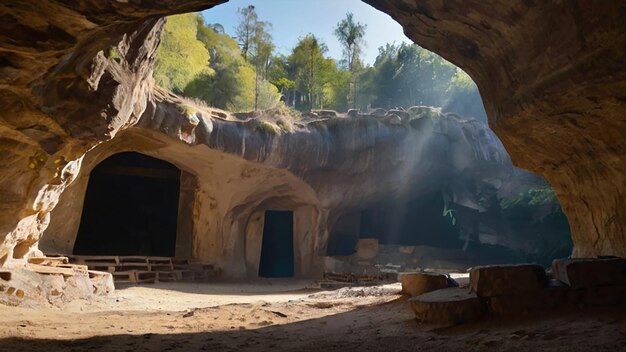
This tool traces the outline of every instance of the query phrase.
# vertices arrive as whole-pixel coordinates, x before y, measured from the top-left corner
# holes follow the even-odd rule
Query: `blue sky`
[[[386,43],[397,42],[411,42],[403,33],[401,26],[387,15],[358,0],[230,0],[229,2],[202,12],[207,23],[219,23],[223,25],[227,33],[234,37],[234,29],[240,21],[236,9],[254,5],[260,20],[272,22],[273,26],[271,33],[278,52],[288,54],[296,44],[298,39],[308,33],[312,33],[325,42],[329,50],[327,55],[337,59],[341,59],[342,53],[341,48],[333,33],[334,28],[339,21],[344,18],[347,12],[352,12],[356,20],[367,25],[365,38],[367,45],[364,49],[364,61],[372,65],[378,53],[378,48]]]

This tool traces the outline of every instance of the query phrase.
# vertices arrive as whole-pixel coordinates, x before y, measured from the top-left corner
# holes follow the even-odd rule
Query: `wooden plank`
[[[116,271],[116,267],[115,266],[99,265],[88,265],[89,270],[99,271],[104,272],[112,273]]]
[[[182,279],[182,272],[180,271],[161,271],[157,272],[157,277],[158,281],[168,282],[169,281],[178,281]]]
[[[105,263],[107,264],[112,263],[117,264],[121,261],[120,260],[118,256],[84,256],[78,255],[72,257],[72,262],[85,263],[89,262],[90,263]]]
[[[125,271],[123,272],[117,272],[111,273],[115,282],[120,283],[136,283],[137,281],[136,272],[134,271]]]
[[[89,270],[88,266],[84,265],[74,264],[59,264],[55,266],[61,268],[67,268],[74,269],[80,271],[85,271]]]
[[[137,282],[140,283],[152,283],[156,282],[157,278],[157,274],[156,272],[142,271],[137,271],[136,274]]]
[[[147,257],[147,262],[150,264],[171,264],[172,262],[172,261],[170,257]]]
[[[66,276],[73,276],[81,272],[72,268],[67,268],[47,266],[35,264],[28,264],[28,268],[33,271],[37,273],[44,274],[58,274]],[[86,270],[84,272],[86,275]]]
[[[88,270],[88,274],[90,278],[92,278],[100,276],[108,276],[112,274],[108,272],[106,272],[98,271],[94,270]]]
[[[70,260],[66,257],[31,257],[29,258],[28,259],[28,263],[34,264],[51,266],[55,266],[59,264],[68,264]]]
[[[147,257],[143,256],[121,256],[119,257],[120,263],[126,264],[124,263],[142,263],[146,264],[149,262],[148,261]]]

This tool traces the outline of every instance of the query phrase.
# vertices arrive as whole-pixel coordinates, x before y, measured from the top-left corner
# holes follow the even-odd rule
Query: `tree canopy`
[[[168,18],[157,54],[154,77],[158,84],[177,93],[200,99],[213,106],[234,111],[246,111],[271,108],[283,104],[304,111],[315,109],[332,109],[346,112],[350,107],[358,109],[408,107],[416,105],[429,105],[487,121],[477,87],[468,75],[439,56],[417,45],[389,43],[379,48],[379,54],[372,65],[365,65],[360,57],[365,41],[366,25],[358,22],[350,12],[334,28],[336,38],[343,48],[343,58],[339,61],[327,56],[327,45],[312,32],[300,38],[287,54],[277,53],[271,36],[272,23],[260,20],[253,5],[239,10],[240,24],[235,28],[236,38],[229,36],[221,24],[206,24],[199,14],[176,15]]]

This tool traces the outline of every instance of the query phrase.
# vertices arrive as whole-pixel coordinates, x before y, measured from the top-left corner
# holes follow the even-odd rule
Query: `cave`
[[[397,201],[381,202],[362,212],[360,238],[378,238],[381,244],[414,245],[428,245],[446,248],[459,248],[463,246],[459,238],[459,230],[457,225],[448,217],[443,216],[444,202],[440,192],[434,192],[406,201]]]
[[[122,152],[114,155],[101,162],[91,172],[87,189],[79,228],[73,252],[78,255],[132,255],[174,257],[176,248],[181,173],[178,168],[167,162],[135,152]]]
[[[285,211],[267,210],[265,213],[261,254],[259,269],[259,277],[274,278],[288,278],[294,276],[294,268],[293,211]]]

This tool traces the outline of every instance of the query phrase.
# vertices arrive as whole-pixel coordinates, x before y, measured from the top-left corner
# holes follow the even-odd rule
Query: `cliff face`
[[[500,142],[484,123],[444,114],[430,107],[415,107],[406,112],[306,120],[281,127],[270,120],[277,115],[241,120],[227,112],[199,106],[156,88],[149,97],[147,107],[136,126],[119,133],[117,137],[96,147],[84,155],[80,176],[61,196],[40,246],[47,252],[68,253],[73,251],[79,229],[90,172],[105,159],[120,152],[134,151],[170,162],[196,182],[188,199],[187,215],[179,213],[179,225],[183,217],[189,217],[190,229],[178,231],[177,242],[186,234],[191,236],[191,256],[196,260],[218,265],[230,277],[255,277],[258,271],[265,210],[292,210],[294,215],[295,271],[297,276],[315,276],[323,267],[321,260],[327,252],[330,232],[344,214],[358,212],[382,201],[395,200],[406,202],[427,194],[435,194],[442,204],[434,206],[434,217],[440,217],[443,210],[442,192],[446,194],[449,207],[460,205],[476,213],[487,210],[493,197],[514,194],[518,188],[536,182],[539,178],[514,167]],[[410,229],[415,235],[428,230],[419,227]],[[190,188],[182,184],[181,192]],[[425,216],[417,212],[412,217]],[[120,219],[106,219],[114,223]]]
[[[37,252],[37,243],[49,220],[49,215],[60,195],[80,170],[80,159],[85,152],[102,141],[112,138],[118,131],[135,123],[144,109],[152,86],[151,79],[155,52],[163,23],[159,16],[169,13],[189,11],[211,6],[219,1],[192,2],[168,1],[141,5],[125,2],[82,1],[77,3],[28,1],[4,1],[0,6],[3,19],[0,25],[0,130],[2,137],[0,144],[0,200],[0,265],[9,262],[22,263],[25,256]]]
[[[367,2],[395,17],[404,26],[406,33],[420,45],[439,53],[467,71],[479,85],[491,124],[510,151],[517,164],[546,176],[555,188],[570,222],[577,256],[606,255],[626,255],[626,161],[626,66],[623,62],[626,38],[625,8],[618,2],[564,2],[541,4],[533,2],[455,2],[423,1],[412,3],[384,0]],[[146,109],[146,122],[159,128],[164,125],[155,118],[159,99],[149,79],[164,15],[204,9],[222,1],[195,1],[169,0],[156,2],[117,2],[83,1],[78,2],[4,1],[0,6],[3,19],[0,24],[0,153],[0,265],[20,265],[28,255],[38,252],[37,243],[61,194],[77,175],[85,152],[137,123]],[[331,122],[279,137],[250,137],[210,140],[215,136],[246,132],[238,123],[209,123],[191,118],[180,137],[189,143],[204,144],[244,158],[291,170],[296,175],[309,175],[312,186],[333,195],[328,204],[340,204],[348,199],[362,200],[348,177],[338,184],[348,190],[349,196],[341,196],[322,182],[316,186],[314,179],[321,179],[330,167],[347,173],[377,164],[365,161],[374,156],[368,150],[383,137],[402,144],[398,134],[419,134],[423,126],[405,128],[385,127],[370,135],[372,118],[354,122],[365,131],[356,138],[345,138],[342,134],[359,132],[340,127],[344,122]],[[387,168],[402,168],[400,153],[379,164]],[[348,164],[338,162],[356,150],[362,153]],[[221,134],[206,133],[210,128],[224,130]],[[396,144],[393,150],[404,154],[407,150]],[[267,148],[284,150],[267,154]],[[292,150],[297,157],[282,154]],[[398,191],[404,186],[397,179]]]
[[[406,34],[418,44],[443,56],[470,74],[479,87],[489,118],[490,125],[501,139],[516,164],[546,177],[554,188],[568,217],[575,246],[574,255],[580,257],[602,255],[626,256],[626,81],[626,67],[623,58],[626,53],[626,9],[621,2],[566,1],[562,2],[511,1],[439,1],[399,2],[391,0],[364,0],[369,4],[389,14],[403,26]]]

